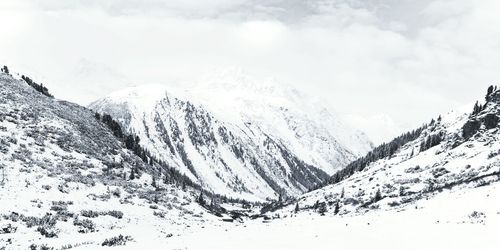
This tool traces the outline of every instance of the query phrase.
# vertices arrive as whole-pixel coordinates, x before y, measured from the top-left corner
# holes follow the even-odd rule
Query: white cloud
[[[372,1],[342,0],[291,1],[277,0],[272,1],[256,0],[179,1],[149,0],[66,1],[0,0],[0,21],[2,28],[0,43],[0,62],[45,82],[57,96],[85,104],[111,91],[133,84],[161,83],[178,85],[192,82],[216,69],[237,66],[259,77],[274,77],[285,83],[291,84],[311,94],[323,97],[340,113],[373,118],[382,113],[394,120],[398,127],[409,129],[453,108],[469,102],[483,95],[484,89],[499,80],[500,50],[500,2],[493,0],[472,1],[464,0],[376,0]],[[365,130],[374,130],[379,126],[374,118],[373,127]]]
[[[405,132],[403,129],[396,124],[392,118],[385,114],[376,114],[369,116],[362,116],[350,114],[342,117],[349,125],[358,129],[365,132],[366,135],[377,145],[388,141],[396,137]]]

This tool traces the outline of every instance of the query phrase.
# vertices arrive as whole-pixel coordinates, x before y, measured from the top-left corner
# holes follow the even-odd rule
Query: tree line
[[[310,190],[310,191],[318,189],[330,184],[335,184],[347,178],[355,173],[355,172],[362,171],[370,164],[378,160],[390,157],[400,149],[404,145],[419,138],[424,130],[425,130],[431,126],[434,126],[442,120],[440,116],[437,121],[433,119],[429,124],[425,124],[419,128],[404,134],[392,140],[391,142],[382,144],[374,149],[365,156],[354,161],[344,168],[333,175],[325,182]],[[493,85],[488,88],[486,96],[486,102],[483,106],[477,101],[475,105],[468,121],[464,125],[462,129],[462,134],[463,138],[467,139],[474,135],[480,128],[483,123],[487,129],[497,127],[500,122],[500,118],[495,114],[487,114],[479,120],[478,114],[482,112],[500,91],[497,87]],[[440,132],[428,136],[421,142],[419,150],[422,152],[440,144],[444,140],[445,132]]]
[[[53,98],[53,95],[50,94],[48,89],[41,83],[39,84],[35,82],[30,78],[24,75],[21,76],[21,77],[28,85],[32,87],[39,92],[46,96]]]
[[[347,178],[352,175],[356,172],[362,171],[370,164],[374,162],[384,158],[391,157],[395,153],[404,145],[419,138],[423,131],[428,128],[429,125],[425,124],[424,125],[412,131],[406,133],[398,137],[387,143],[383,143],[383,144],[375,148],[371,151],[365,156],[358,159],[352,162],[342,169],[336,173],[331,176],[328,180],[322,183],[311,190],[315,190],[331,184],[335,184]],[[436,143],[436,138],[430,140]]]
[[[48,88],[47,88],[41,83],[37,83],[27,76],[23,75],[20,77],[30,86],[39,92],[46,96],[53,98],[53,95],[50,94]],[[3,73],[10,75],[10,71],[8,67],[4,65],[0,70]]]
[[[177,170],[171,167],[164,161],[160,160],[140,145],[140,137],[132,133],[125,133],[118,122],[113,119],[109,114],[100,114],[96,112],[95,114],[95,118],[107,126],[113,134],[116,137],[124,144],[125,148],[129,149],[145,163],[152,166],[160,166],[158,173],[159,176],[164,175],[163,179],[164,183],[175,184],[184,188],[187,186],[199,189],[199,185],[191,181],[188,177]],[[134,169],[131,173],[130,179],[134,179],[137,174],[138,170]]]
[[[164,161],[159,159],[140,145],[140,137],[131,132],[127,133],[122,129],[120,124],[116,121],[108,114],[101,114],[95,111],[95,118],[107,126],[113,134],[116,137],[124,144],[125,148],[129,149],[145,163],[154,167],[159,166],[156,173],[153,173],[153,180],[151,185],[158,189],[158,182],[161,181],[165,184],[172,184],[182,188],[182,190],[186,190],[186,186],[201,191],[196,201],[202,206],[215,213],[224,212],[218,204],[228,202],[241,204],[245,207],[249,207],[253,205],[260,205],[260,203],[250,202],[243,199],[233,198],[217,194],[204,190],[199,184],[195,183],[188,177],[169,165]],[[135,179],[139,174],[139,170],[136,166],[131,172],[128,178],[131,180]],[[210,199],[210,203],[206,201]]]

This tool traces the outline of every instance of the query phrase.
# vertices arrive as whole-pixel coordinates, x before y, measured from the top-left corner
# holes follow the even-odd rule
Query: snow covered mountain
[[[283,215],[291,213],[316,213],[335,215],[357,215],[373,211],[401,211],[430,205],[425,200],[436,199],[433,205],[420,214],[425,218],[430,215],[437,221],[445,219],[460,223],[464,221],[483,221],[486,217],[497,218],[500,211],[498,200],[498,191],[500,187],[500,135],[499,131],[500,109],[500,90],[490,86],[484,105],[476,104],[472,113],[452,112],[416,130],[397,138],[393,141],[376,148],[366,156],[355,161],[331,177],[329,185],[301,196],[276,213]],[[443,214],[444,210],[438,209],[439,205],[456,204],[463,208],[447,207],[447,214]],[[465,214],[463,210],[468,210],[470,214]],[[476,197],[481,197],[479,202]]]
[[[216,216],[205,216],[207,211],[194,201],[200,193],[188,187],[184,190],[170,184],[158,183],[152,187],[152,176],[159,178],[157,167],[146,164],[132,152],[126,149],[123,144],[104,123],[94,118],[94,112],[75,104],[55,99],[49,96],[47,89],[41,88],[31,82],[32,87],[24,80],[16,79],[5,73],[0,74],[0,249],[67,249],[79,246],[94,249],[98,247],[127,244],[134,248],[134,242],[150,242],[158,240],[142,232],[143,228],[148,228],[165,239],[171,231],[156,230],[162,225],[169,224],[169,230],[176,228],[180,232],[186,227],[213,220]],[[133,172],[135,179],[129,178]]]
[[[163,248],[168,249],[302,249],[314,246],[334,246],[344,249],[399,249],[410,241],[412,249],[497,249],[496,235],[500,220],[500,137],[499,133],[500,91],[491,87],[484,105],[477,104],[472,113],[453,112],[375,149],[329,177],[329,185],[291,200],[263,205],[230,203],[220,199],[202,202],[199,189],[170,184],[170,172],[155,160],[146,161],[137,156],[139,151],[127,149],[127,141],[116,135],[117,131],[87,108],[52,98],[47,89],[31,80],[21,80],[0,72],[0,249],[96,249],[117,246],[121,249]],[[167,96],[170,103],[179,103],[169,92]],[[228,209],[218,214],[213,207]],[[157,92],[160,101],[166,93]],[[149,104],[147,99],[140,107]],[[201,104],[194,110],[201,110]]]
[[[93,103],[88,107],[97,112],[109,114],[127,130],[139,135],[141,145],[152,153],[206,188],[218,194],[250,200],[262,200],[270,198],[277,198],[281,195],[296,196],[324,181],[333,173],[372,148],[372,144],[365,135],[345,125],[318,102],[312,102],[295,90],[277,87],[273,82],[259,82],[247,76],[224,75],[209,79],[187,90],[172,88],[156,85],[148,85],[125,89]]]

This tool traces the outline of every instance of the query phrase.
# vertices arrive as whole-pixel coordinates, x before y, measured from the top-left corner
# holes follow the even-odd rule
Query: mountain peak
[[[99,112],[111,114],[128,130],[138,134],[144,147],[202,185],[216,193],[247,199],[257,199],[276,198],[279,194],[296,195],[302,193],[331,174],[337,169],[371,149],[371,144],[365,135],[345,125],[332,113],[322,106],[312,104],[306,97],[295,90],[269,83],[263,83],[244,74],[227,73],[203,84],[187,89],[176,88],[154,85],[139,86],[125,89],[93,103],[90,108]]]

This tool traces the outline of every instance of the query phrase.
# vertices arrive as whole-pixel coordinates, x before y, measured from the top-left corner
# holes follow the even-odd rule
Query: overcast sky
[[[322,96],[339,114],[366,131],[377,142],[414,127],[454,108],[460,107],[482,97],[487,86],[500,82],[500,1],[493,0],[237,0],[15,0],[0,0],[0,62],[45,83],[57,97],[86,105],[90,102],[115,90],[131,85],[158,83],[181,86],[219,69],[236,67],[256,77],[272,77],[284,84],[292,85],[312,95]]]

